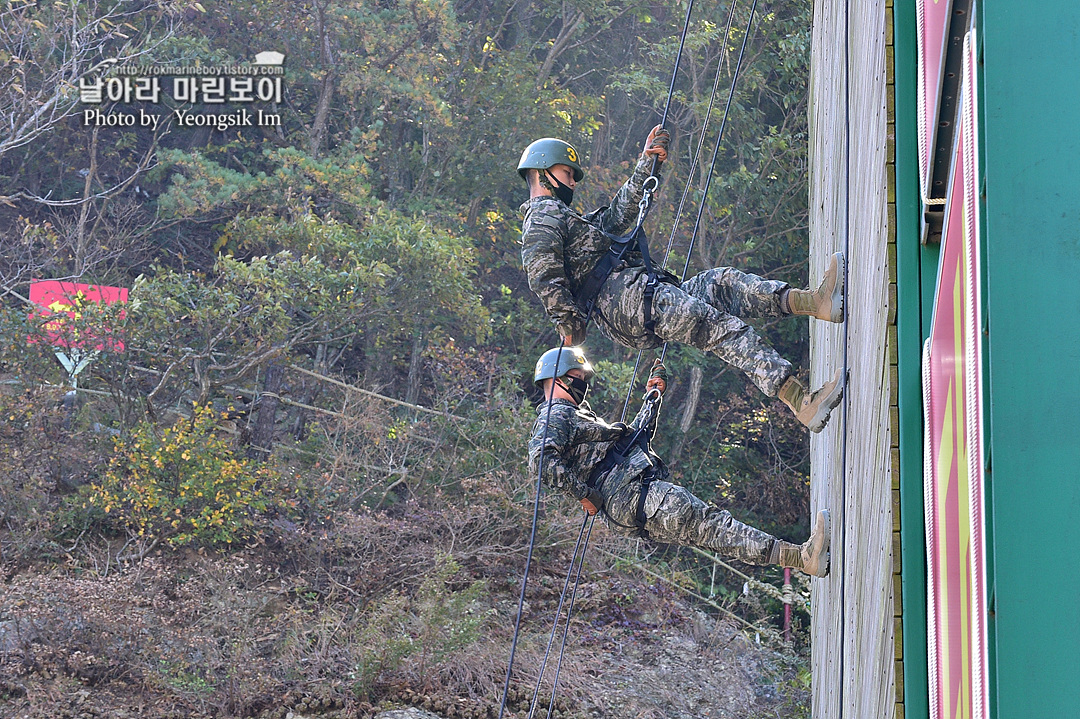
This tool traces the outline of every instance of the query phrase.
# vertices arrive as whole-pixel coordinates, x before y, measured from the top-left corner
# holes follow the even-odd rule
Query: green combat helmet
[[[537,361],[534,372],[534,384],[538,386],[544,380],[563,376],[572,369],[578,368],[584,371],[586,381],[592,378],[595,373],[593,368],[580,349],[576,347],[562,347],[560,356],[560,348],[553,348],[545,352]],[[558,357],[558,367],[555,366]]]
[[[546,170],[557,164],[568,165],[573,171],[574,182],[579,182],[583,177],[584,173],[579,163],[580,155],[574,147],[565,141],[554,138],[541,138],[528,145],[523,152],[518,164],[518,172],[524,179],[528,169]]]

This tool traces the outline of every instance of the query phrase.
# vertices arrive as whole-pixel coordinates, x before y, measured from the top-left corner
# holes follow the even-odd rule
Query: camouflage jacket
[[[530,472],[535,478],[538,467],[540,451],[544,447],[544,465],[541,477],[546,485],[578,501],[588,495],[588,480],[595,466],[605,458],[612,447],[618,440],[634,432],[644,421],[649,421],[645,434],[650,441],[656,430],[656,416],[651,416],[645,404],[630,425],[621,423],[610,424],[594,414],[586,401],[576,407],[570,401],[558,398],[551,401],[550,421],[546,423],[549,403],[544,401],[537,409],[538,415],[528,446]],[[626,462],[614,467],[596,481],[596,488],[606,498],[628,481],[638,478],[651,467],[663,468],[663,462],[651,451],[645,452],[636,444],[630,452]],[[545,444],[545,425],[549,425]],[[659,415],[659,400],[656,408]]]
[[[555,197],[534,197],[522,204],[520,208],[524,215],[522,230],[522,265],[528,276],[530,289],[537,294],[549,316],[563,335],[584,336],[585,318],[575,304],[574,297],[585,278],[612,244],[604,232],[619,236],[634,228],[645,181],[650,175],[652,159],[642,155],[633,172],[608,205],[582,216],[572,210]],[[629,252],[624,259],[625,266],[643,266],[641,253]]]

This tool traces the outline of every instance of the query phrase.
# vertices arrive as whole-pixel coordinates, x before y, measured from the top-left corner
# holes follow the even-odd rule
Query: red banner
[[[38,317],[56,316],[45,324],[46,336],[51,344],[62,347],[101,350],[124,351],[123,342],[115,337],[114,329],[110,327],[76,327],[70,320],[81,318],[84,310],[88,305],[101,304],[126,303],[128,298],[128,288],[115,287],[49,280],[31,282],[29,299],[43,308],[33,314]]]
[[[923,197],[929,197],[928,186],[930,179],[930,156],[937,128],[941,81],[945,56],[945,44],[951,16],[952,0],[916,0],[918,57],[917,78],[918,82],[917,107],[919,142],[920,175]]]
[[[928,640],[931,719],[981,719],[988,718],[985,566],[983,503],[980,256],[978,209],[977,109],[973,30],[965,40],[958,133],[945,213],[937,291],[931,333],[924,352],[924,382],[927,442],[925,500],[927,531],[928,582]]]

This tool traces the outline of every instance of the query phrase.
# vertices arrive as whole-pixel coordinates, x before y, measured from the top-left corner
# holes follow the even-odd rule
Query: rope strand
[[[502,719],[506,706],[514,661],[520,630],[527,583],[533,555],[537,530],[542,487],[543,463],[553,402],[554,384],[548,396],[548,404],[545,416],[545,425],[539,457],[535,496],[529,544],[526,561],[520,593],[513,637],[498,717]],[[565,339],[561,338],[555,361],[556,372],[565,346]]]
[[[574,586],[567,612],[566,623],[563,632],[557,665],[553,679],[553,684],[546,719],[551,719],[556,697],[556,693],[567,640],[572,613],[580,581],[584,558],[595,522],[595,514],[590,519],[589,524],[575,578]]]
[[[848,411],[850,402],[848,387],[849,355],[849,323],[851,307],[848,278],[849,271],[845,271],[843,280],[846,309],[843,327],[843,394],[841,456],[841,495],[838,515],[840,524],[840,548],[839,653],[838,719],[844,719],[844,706],[846,622],[846,526]],[[850,268],[851,171],[851,128],[850,63],[850,0],[844,0],[844,56],[845,66],[844,81],[845,103],[844,132],[845,154],[845,193],[844,252],[846,267]]]
[[[578,554],[582,544],[582,539],[585,533],[589,518],[587,513],[581,525],[575,545],[574,550],[555,613],[552,628],[538,675],[527,718],[532,719],[537,706],[537,701],[550,654],[554,641],[562,611],[565,598],[575,566],[578,561]],[[585,554],[582,550],[582,560]]]
[[[665,251],[662,266],[666,270],[676,234],[689,193],[701,154],[704,148],[707,131],[711,118],[720,81],[721,71],[725,60],[728,54],[728,42],[733,21],[737,0],[733,0],[730,4],[720,53],[713,85],[706,114],[702,124],[701,135],[690,164],[690,171],[675,214]]]
[[[687,273],[706,204],[707,196],[715,170],[719,149],[722,142],[735,92],[741,71],[747,45],[756,11],[757,0],[754,0],[747,23],[738,58],[732,77],[729,94],[717,139],[714,145],[709,171],[706,180],[691,236],[682,274],[683,278]],[[666,341],[661,352],[661,361],[666,358],[668,344]]]

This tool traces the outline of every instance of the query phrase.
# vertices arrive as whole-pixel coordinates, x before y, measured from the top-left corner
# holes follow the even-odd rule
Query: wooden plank
[[[895,661],[900,651],[895,632],[892,443],[890,415],[891,379],[886,363],[895,363],[895,331],[888,332],[890,270],[888,206],[892,184],[888,171],[889,96],[886,90],[886,0],[869,0],[857,3],[815,3],[810,91],[811,280],[819,278],[829,254],[842,249],[848,236],[848,319],[845,327],[815,321],[811,323],[811,377],[818,385],[843,363],[845,330],[848,350],[848,385],[844,401],[823,433],[811,437],[811,508],[830,507],[834,520],[831,576],[812,583],[812,648],[813,682],[812,716],[818,719],[886,719],[896,714]],[[845,93],[845,75],[851,93]]]
[[[896,283],[897,279],[896,272],[896,243],[895,233],[896,221],[895,204],[891,204],[889,214],[889,230],[888,265],[889,267],[888,278],[891,283]],[[897,364],[893,361],[892,364]]]

